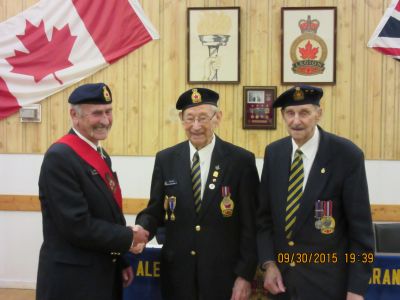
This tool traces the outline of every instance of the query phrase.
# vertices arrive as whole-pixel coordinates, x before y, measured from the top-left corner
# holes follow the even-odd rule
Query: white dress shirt
[[[201,179],[201,200],[203,197],[206,183],[210,167],[212,154],[215,144],[215,139],[216,141],[215,135],[213,135],[211,143],[199,150],[198,150],[192,145],[190,141],[189,140],[190,154],[190,166],[192,166],[193,162],[193,157],[196,151],[198,152],[199,156],[200,163]]]
[[[316,126],[315,128],[313,137],[304,144],[304,145],[299,148],[298,147],[294,140],[292,138],[292,144],[293,148],[292,153],[292,157],[291,161],[293,162],[296,150],[299,149],[303,152],[302,158],[303,160],[304,174],[303,187],[303,191],[304,191],[309,175],[310,171],[316,155],[318,149],[320,137],[319,129]]]

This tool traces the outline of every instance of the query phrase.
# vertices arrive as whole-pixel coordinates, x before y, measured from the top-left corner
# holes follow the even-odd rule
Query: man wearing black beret
[[[112,124],[112,96],[109,87],[103,83],[82,85],[73,91],[69,98],[72,127],[69,133],[52,145],[46,153],[42,164],[39,181],[39,196],[41,203],[44,241],[40,251],[36,295],[37,300],[80,300],[85,299],[122,300],[122,287],[130,284],[133,278],[133,271],[122,255],[129,250],[135,253],[137,245],[147,241],[148,232],[140,228],[127,227],[122,210],[122,197],[116,173],[112,171],[111,159],[100,145],[100,141],[106,139]]]
[[[257,261],[256,254],[255,213],[256,197],[259,181],[254,154],[222,140],[214,132],[222,118],[222,113],[217,106],[219,95],[214,91],[204,88],[193,88],[182,94],[177,101],[176,108],[180,111],[179,115],[188,140],[157,153],[152,179],[150,200],[147,208],[137,216],[136,222],[150,232],[150,238],[155,234],[157,227],[165,226],[165,240],[161,257],[161,277],[163,300],[244,300],[249,298],[251,288],[250,284],[255,272]]]
[[[361,300],[367,289],[372,270],[373,254],[373,236],[371,215],[363,152],[349,140],[324,131],[318,124],[323,111],[319,105],[323,92],[320,88],[304,85],[291,88],[278,97],[273,107],[281,107],[281,113],[290,136],[277,141],[266,147],[259,196],[260,208],[257,214],[258,235],[257,236],[259,261],[265,271],[264,288],[274,295],[273,299],[298,300],[320,299],[327,300]],[[355,261],[348,257],[358,257]]]

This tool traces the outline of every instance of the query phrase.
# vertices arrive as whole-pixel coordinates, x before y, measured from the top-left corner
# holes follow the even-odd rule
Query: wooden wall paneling
[[[269,11],[270,20],[269,25],[270,23],[271,28],[268,32],[269,48],[268,46],[269,52],[268,54],[269,58],[269,64],[271,67],[270,79],[266,83],[267,86],[270,85],[277,87],[277,97],[292,86],[281,86],[281,43],[282,39],[281,20],[281,9],[282,5],[277,1],[270,1],[270,7]],[[279,139],[287,135],[286,127],[282,119],[280,109],[276,109],[276,115],[277,125],[276,130],[267,130],[265,139],[267,144]],[[263,157],[264,153],[264,149],[258,156]]]
[[[395,68],[392,58],[385,57],[383,62],[383,66],[386,71],[383,74],[382,81],[384,84],[384,89],[382,92],[383,101],[382,102],[382,119],[381,128],[382,134],[381,139],[382,157],[385,159],[392,157],[394,157],[395,133],[395,119],[396,115],[395,104],[396,106],[395,100],[394,87],[396,79],[394,76]]]
[[[140,141],[141,151],[142,155],[155,155],[156,152],[159,151],[160,139],[161,116],[160,103],[163,99],[163,95],[160,91],[160,67],[161,63],[160,54],[160,50],[161,40],[155,40],[147,44],[141,49],[142,59],[142,63],[141,67],[142,73],[142,82],[140,99],[142,108],[141,112],[142,116],[142,122],[139,126],[142,132]],[[160,1],[142,1],[143,8],[149,18],[158,32],[160,28],[159,15]],[[160,39],[164,38],[162,35]]]
[[[187,7],[205,7],[206,5],[205,0],[189,0],[185,1],[187,2]]]
[[[175,106],[178,96],[185,91],[186,85],[186,30],[186,3],[181,1],[169,0],[162,1],[161,13],[163,16],[162,25],[162,78],[164,79],[162,99],[160,99],[160,106],[162,113],[163,124],[161,134],[162,143],[161,148],[165,148],[174,145],[180,141],[183,133]]]
[[[0,211],[40,211],[40,202],[38,196],[34,195],[0,195]],[[400,222],[400,205],[390,204],[372,204],[371,206],[372,218],[375,223],[377,221],[382,222]],[[137,214],[147,206],[148,199],[144,198],[123,198],[123,210],[124,214]]]
[[[381,93],[382,91],[382,67],[383,55],[375,51],[369,51],[367,65],[365,70],[368,74],[366,82],[367,100],[366,104],[369,108],[366,112],[367,117],[366,128],[367,132],[366,139],[366,150],[370,159],[379,159],[381,154],[380,149],[381,144],[380,139],[381,134],[380,130],[382,97]],[[368,1],[368,23],[367,32],[373,33],[383,14],[382,2],[376,1]]]
[[[14,140],[22,141],[23,137],[22,129],[22,125],[20,124],[18,112],[13,115],[4,120],[4,119],[0,122],[4,122],[4,133],[5,135],[3,139],[4,146],[6,153],[22,153],[23,151],[22,143],[15,143]],[[3,21],[17,14],[25,8],[23,2],[16,2],[10,5],[9,0],[4,7],[3,16]]]
[[[42,130],[46,129],[40,133],[46,136],[47,145],[45,144],[41,144],[38,153],[42,152],[42,149],[47,149],[50,144],[54,143],[57,139],[66,134],[71,126],[71,121],[69,113],[69,105],[67,104],[68,98],[70,93],[68,88],[63,90],[56,95],[45,100],[39,103],[42,105],[42,125],[41,123]]]
[[[134,98],[135,102],[139,103],[139,95],[141,83],[141,76],[139,71],[137,78],[126,72],[126,65],[129,56],[126,56],[119,60],[107,68],[103,70],[104,74],[104,82],[110,84],[110,88],[113,94],[113,127],[111,130],[107,143],[107,148],[110,152],[125,155],[127,154],[126,149],[127,151],[126,143],[128,136],[127,129],[131,127],[127,125],[131,120],[135,120],[134,116],[128,115],[126,108],[129,101],[133,100],[128,92],[128,85],[131,86],[137,87],[137,92]],[[139,62],[141,58],[141,50],[131,53],[130,57],[138,57]],[[138,122],[137,126],[142,123],[140,117],[141,115],[138,111]],[[139,69],[138,65],[135,69]],[[136,153],[140,153],[138,150]]]
[[[144,103],[143,99],[141,97],[141,92],[143,81],[141,72],[142,56],[143,52],[141,50],[144,48],[141,48],[125,57],[125,66],[123,79],[126,83],[125,88],[127,92],[123,95],[125,98],[125,122],[121,124],[126,128],[126,133],[125,140],[121,140],[125,147],[125,151],[127,155],[142,155],[142,140],[146,125],[152,123],[150,120],[146,121],[143,117],[144,111],[150,111],[154,108],[151,101],[147,107],[143,107]]]
[[[400,81],[396,80],[395,85],[394,87],[396,91],[395,95],[396,111],[396,121],[394,127],[395,125],[395,145],[394,143],[395,149],[394,155],[392,159],[399,159],[400,155],[400,124],[399,120],[400,116],[400,97],[399,93],[400,89]],[[395,73],[396,79],[400,78],[400,68],[399,64],[396,64]]]
[[[240,55],[241,59],[240,66],[240,83],[233,88],[232,95],[233,99],[232,116],[232,122],[230,125],[232,132],[232,142],[253,152],[255,151],[247,146],[247,142],[248,130],[243,130],[243,86],[250,85],[248,79],[252,71],[249,65],[249,61],[251,45],[249,45],[249,35],[251,34],[249,12],[251,1],[241,0],[235,1],[235,6],[239,6],[241,9],[240,32]]]
[[[255,2],[250,0],[250,4],[247,9],[247,14],[246,16],[249,20],[248,24],[249,28],[247,37],[248,41],[247,45],[248,47],[247,51],[248,55],[248,69],[249,71],[246,85],[253,86],[260,86],[267,81],[267,76],[266,71],[268,62],[265,50],[268,44],[267,31],[269,16],[264,13],[267,12],[268,2],[264,1]],[[265,142],[266,130],[247,130],[247,144],[242,146],[248,149],[252,149],[256,153],[261,153],[265,147]]]
[[[352,33],[351,29],[352,7],[351,1],[343,1],[338,9],[337,13],[340,17],[337,17],[337,30],[336,41],[337,47],[336,62],[337,60],[336,71],[341,75],[336,77],[335,94],[334,104],[336,108],[335,119],[336,117],[335,128],[330,129],[337,133],[337,134],[348,138],[350,134],[350,113],[351,104],[350,100],[351,92],[351,73],[352,69],[351,56]]]
[[[365,22],[365,15],[366,7],[364,1],[354,0],[352,4],[352,22],[351,26],[352,34],[351,33],[352,38],[351,61],[353,62],[351,76],[351,92],[349,101],[351,102],[351,112],[350,121],[351,125],[350,130],[350,139],[362,149],[365,149],[364,137],[365,135],[365,126],[363,126],[363,120],[366,109],[366,97],[364,81],[365,75],[364,68],[366,61],[366,51],[365,51],[369,36],[364,30]]]
[[[277,130],[242,130],[243,98],[243,85],[277,85],[279,95],[291,86],[282,86],[280,82],[281,64],[281,6],[337,6],[338,18],[337,65],[337,84],[324,86],[324,97],[322,104],[324,115],[321,124],[323,128],[348,137],[363,149],[367,159],[400,159],[400,109],[399,104],[400,84],[398,79],[400,75],[398,63],[390,58],[367,48],[366,44],[389,4],[390,0],[373,1],[313,0],[258,1],[238,0],[227,0],[141,1],[144,10],[160,33],[161,39],[147,44],[116,63],[77,84],[42,101],[43,122],[39,124],[21,124],[17,114],[0,121],[0,153],[45,153],[47,147],[70,128],[67,99],[73,88],[83,83],[105,81],[113,87],[113,94],[117,96],[114,117],[114,126],[108,139],[104,144],[111,155],[153,155],[159,150],[184,140],[185,136],[175,110],[175,102],[180,93],[192,86],[187,83],[186,48],[186,7],[223,6],[241,6],[241,84],[214,84],[204,85],[220,92],[224,119],[218,132],[223,138],[246,148],[255,153],[257,157],[262,157],[265,145],[288,134],[277,111]],[[23,0],[19,1],[5,0],[0,3],[0,18],[4,21],[39,1]]]

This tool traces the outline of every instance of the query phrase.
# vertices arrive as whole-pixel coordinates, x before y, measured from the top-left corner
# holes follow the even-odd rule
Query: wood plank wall
[[[338,19],[337,30],[337,85],[324,87],[323,107],[325,112],[321,125],[327,130],[351,139],[365,151],[367,159],[400,160],[400,63],[366,47],[367,42],[391,1],[386,0],[180,0],[140,0],[144,10],[160,34],[161,39],[148,44],[104,70],[88,78],[83,82],[95,82],[104,81],[110,85],[115,99],[114,127],[105,146],[112,155],[154,155],[159,150],[175,144],[185,138],[174,107],[176,99],[180,93],[193,86],[186,82],[186,15],[187,7],[241,6],[241,84],[214,84],[206,86],[218,91],[221,96],[221,107],[224,113],[224,120],[217,132],[222,138],[253,151],[257,157],[262,157],[265,145],[287,134],[279,116],[276,130],[242,130],[243,86],[277,86],[279,94],[288,88],[280,83],[281,7],[336,6]],[[0,121],[0,153],[44,153],[50,144],[67,131],[70,126],[66,99],[76,85],[42,101],[42,122],[38,124],[20,124],[17,114]],[[2,0],[0,4],[0,22],[35,4],[38,0]]]
[[[0,195],[0,211],[40,211],[40,202],[38,196],[30,195]],[[374,222],[400,222],[400,205],[371,204],[371,209],[372,217]],[[140,198],[123,198],[123,212],[126,214],[137,214],[145,208],[147,207],[148,199]]]

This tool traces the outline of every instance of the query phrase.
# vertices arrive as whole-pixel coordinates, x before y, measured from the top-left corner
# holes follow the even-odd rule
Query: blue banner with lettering
[[[124,289],[124,300],[141,299],[162,300],[160,285],[160,258],[161,248],[147,248],[139,255],[128,254],[129,261],[134,270],[135,277],[133,283],[128,287]],[[375,255],[375,258],[372,277],[371,277],[368,290],[364,300],[400,300],[400,256]],[[256,299],[268,299],[263,290],[263,277],[261,272],[253,282],[253,296]]]
[[[376,255],[375,258],[372,276],[369,283],[369,287],[366,295],[365,300],[396,300],[400,299],[400,256],[396,256]]]
[[[124,289],[124,293],[123,300],[141,299],[162,300],[161,294],[160,283],[160,248],[150,248],[148,247],[139,255],[128,254],[128,258],[135,274],[133,282],[130,286]]]

